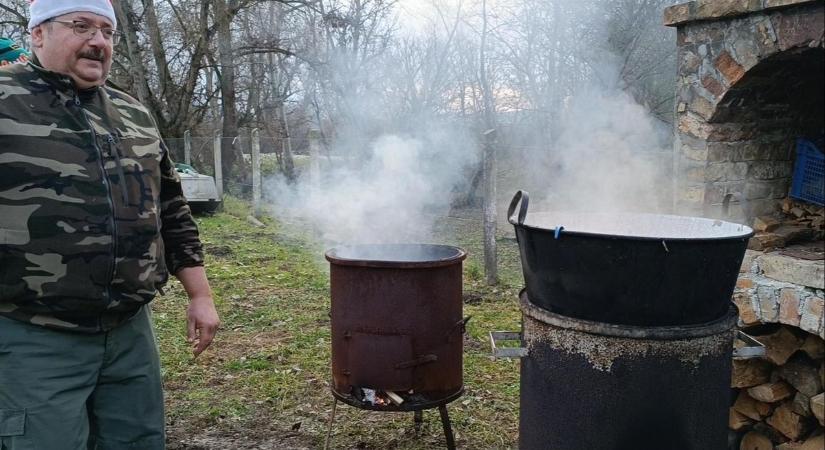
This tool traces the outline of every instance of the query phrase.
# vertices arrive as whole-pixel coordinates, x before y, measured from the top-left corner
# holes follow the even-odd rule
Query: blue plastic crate
[[[822,151],[818,149],[814,143],[806,139],[797,138],[796,155],[796,163],[794,171],[790,195],[791,197],[819,205],[825,206],[825,155]]]

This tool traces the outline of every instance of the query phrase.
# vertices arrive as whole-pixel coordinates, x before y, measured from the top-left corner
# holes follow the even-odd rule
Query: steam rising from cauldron
[[[321,155],[322,172],[319,185],[313,186],[306,171],[293,186],[276,179],[265,180],[266,198],[274,204],[277,218],[298,218],[311,224],[328,248],[340,244],[433,242],[433,224],[447,213],[456,195],[466,195],[481,155],[481,132],[477,116],[455,121],[458,113],[425,111],[404,115],[393,109],[396,98],[386,98],[388,89],[364,89],[343,100],[356,120],[337,120],[330,148]],[[508,229],[504,212],[512,194],[520,188],[532,192],[532,211],[552,210],[604,212],[670,212],[671,126],[653,118],[630,96],[622,92],[615,58],[591,55],[586,58],[593,73],[584,76],[578,87],[567,92],[558,111],[551,116],[556,123],[536,124],[534,128],[552,128],[554,135],[524,128],[516,108],[498,108],[499,148],[498,213],[501,230]],[[567,17],[567,21],[593,22],[593,30],[606,19],[589,17]],[[380,70],[386,87],[405,80],[390,80],[392,71]],[[329,70],[336,77],[345,77],[348,72],[344,64],[340,70]],[[462,28],[468,39],[476,32]],[[360,85],[343,81],[338,79],[339,85]],[[585,9],[598,15],[599,9]],[[376,129],[387,133],[376,136]]]

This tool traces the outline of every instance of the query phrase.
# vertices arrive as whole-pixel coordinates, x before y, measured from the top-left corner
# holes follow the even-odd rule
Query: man
[[[157,351],[147,305],[172,273],[181,281],[189,297],[188,337],[196,356],[211,343],[219,322],[203,266],[202,250],[197,231],[166,148],[148,110],[125,93],[104,84],[111,68],[113,47],[119,35],[110,0],[32,0],[30,8],[31,62],[0,67],[0,450],[152,449],[164,449],[163,399]]]
[[[0,66],[17,63],[25,63],[29,60],[30,54],[27,50],[19,46],[17,43],[10,39],[6,38],[0,38]]]

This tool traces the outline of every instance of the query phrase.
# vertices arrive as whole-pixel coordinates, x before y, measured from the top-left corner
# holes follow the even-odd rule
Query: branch
[[[269,54],[267,53],[281,54],[289,56],[296,56],[295,52],[279,47],[277,44],[262,43],[258,44],[237,47],[238,55],[245,56],[255,54]]]
[[[27,23],[27,17],[23,14],[16,10],[11,7],[4,4],[0,3],[0,9],[4,10],[10,13],[20,20],[17,22],[2,22],[5,23],[16,24],[18,25]]]

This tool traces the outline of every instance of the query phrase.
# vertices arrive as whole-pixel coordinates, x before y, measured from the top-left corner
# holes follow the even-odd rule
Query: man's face
[[[112,27],[112,23],[105,17],[89,12],[75,12],[56,17],[35,27],[32,31],[32,43],[39,60],[43,67],[51,71],[68,75],[74,80],[77,87],[83,89],[103,85],[111,68],[113,45],[112,41],[106,39],[97,27]],[[77,35],[70,25],[74,22],[84,22],[91,27],[85,35]]]

